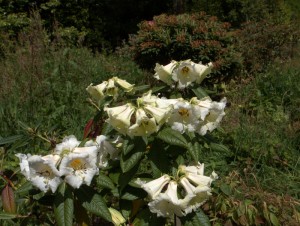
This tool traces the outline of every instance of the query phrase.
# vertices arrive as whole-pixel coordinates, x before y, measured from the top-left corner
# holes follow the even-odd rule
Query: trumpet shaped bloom
[[[200,186],[196,187],[192,184],[191,184],[187,178],[184,177],[180,179],[180,183],[184,189],[186,193],[186,195],[188,195],[192,196],[192,197],[188,204],[186,209],[184,210],[186,214],[193,212],[191,211],[196,211],[196,209],[202,205],[208,199],[211,194],[211,192],[210,194],[211,188],[208,186]]]
[[[97,164],[99,168],[103,168],[107,167],[109,159],[115,160],[119,159],[119,149],[115,148],[112,144],[113,143],[120,143],[122,139],[118,138],[114,141],[111,143],[107,137],[103,135],[99,135],[101,136],[97,136],[95,141],[92,141],[92,140],[85,143],[85,146],[89,147],[94,146],[96,146],[98,151],[98,153]]]
[[[185,210],[186,209],[189,202],[192,198],[195,195],[188,195],[183,199],[179,199],[177,193],[177,189],[178,185],[175,181],[171,181],[168,186],[167,190],[163,193],[159,193],[152,202],[149,203],[149,208],[152,213],[156,213],[159,218],[159,216],[166,217],[172,217],[175,215],[174,214],[180,217],[186,215]]]
[[[146,113],[143,109],[140,108],[136,110],[136,115],[135,113],[136,119],[136,123],[129,127],[128,131],[128,135],[131,136],[148,136],[152,134],[153,133],[157,132],[158,128],[156,124],[155,118],[149,118]]]
[[[161,192],[164,187],[169,183],[171,179],[170,176],[165,174],[165,175],[162,176],[158,178],[147,183],[140,182],[142,188],[147,192],[151,199],[155,199]]]
[[[195,70],[197,71],[198,75],[196,81],[196,83],[200,84],[207,76],[207,75],[211,73],[213,67],[213,63],[211,62],[206,65],[201,64],[199,63],[200,64],[195,64]]]
[[[173,82],[172,77],[172,73],[178,62],[174,61],[170,61],[172,62],[164,66],[157,63],[156,62],[155,72],[156,72],[154,76],[156,79],[160,80],[169,85],[172,85]]]
[[[180,89],[182,89],[188,86],[196,80],[198,76],[199,72],[196,67],[194,62],[193,62],[190,60],[186,60],[180,62],[178,67],[173,71],[172,79],[177,82],[178,82],[178,86],[176,86]]]
[[[197,132],[201,135],[205,135],[209,130],[210,132],[212,131],[218,127],[221,121],[225,114],[225,112],[224,110],[226,106],[226,98],[224,98],[219,102],[212,102],[211,105],[209,112],[206,116],[204,120],[198,125]]]
[[[110,207],[111,208],[108,208],[109,211],[111,215],[112,219],[112,223],[116,226],[118,226],[123,224],[127,221],[126,220],[123,216],[119,211],[115,209]]]
[[[143,108],[146,112],[154,117],[157,124],[160,125],[164,124],[170,116],[173,109],[173,105],[167,106],[169,107],[163,108],[156,107],[149,105],[148,105]]]
[[[97,101],[101,101],[105,96],[104,92],[108,84],[108,83],[109,82],[105,81],[100,84],[93,86],[93,83],[92,83],[86,88],[87,92],[91,95],[93,99]]]
[[[119,91],[119,87],[121,87],[125,92],[129,92],[133,90],[134,85],[127,82],[127,81],[118,78],[118,77],[114,77],[106,81],[105,81],[100,84],[93,86],[93,84],[90,84],[86,89],[93,98],[94,99],[97,101],[103,100],[102,99],[106,96],[104,95],[113,96],[115,99],[118,95]]]
[[[30,154],[27,155],[18,153],[20,154],[15,155],[19,158],[20,162],[21,173],[36,187],[40,189],[41,191],[46,192],[50,190],[54,193],[59,185],[62,181],[60,174],[56,167],[56,165],[60,158],[58,155],[51,155],[43,156],[35,155],[31,156]]]
[[[208,115],[211,108],[212,103],[212,99],[211,101],[210,97],[205,97],[200,100],[199,100],[195,97],[193,97],[190,101],[190,102],[192,105],[195,113],[200,120],[203,121],[207,115]]]
[[[180,132],[183,133],[186,131],[192,132],[195,131],[197,126],[199,122],[197,116],[194,111],[192,105],[188,102],[183,100],[179,100],[173,105],[174,109],[172,113],[167,122],[171,127],[171,128]]]
[[[80,143],[74,135],[70,135],[70,136],[65,137],[62,142],[62,143],[57,144],[55,148],[54,153],[59,155],[63,155],[73,151],[76,147],[78,147]]]
[[[96,164],[97,158],[97,146],[92,146],[90,147],[85,147],[77,148],[72,152],[64,156],[61,161],[59,169],[60,173],[65,176],[65,181],[69,184],[74,188],[79,188],[83,184],[91,185],[90,184],[94,176],[98,173],[98,169]]]
[[[113,126],[116,130],[125,135],[126,134],[131,122],[131,117],[135,110],[134,105],[133,107],[130,103],[121,106],[109,108],[108,107],[104,109],[107,112],[109,119],[106,121]]]

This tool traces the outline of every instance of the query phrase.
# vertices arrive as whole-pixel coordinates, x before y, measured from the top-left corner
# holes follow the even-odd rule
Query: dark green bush
[[[261,72],[267,69],[266,66],[275,61],[283,62],[293,57],[294,51],[300,37],[299,29],[295,27],[292,23],[288,24],[282,23],[276,23],[269,21],[263,21],[259,22],[249,22],[244,24],[241,30],[237,33],[238,47],[243,59],[243,65],[244,69],[248,72],[253,73]]]
[[[216,70],[212,76],[214,78],[221,74],[220,79],[232,75],[238,64],[238,58],[233,45],[235,39],[233,35],[230,31],[230,23],[222,23],[215,17],[211,17],[202,12],[193,14],[169,15],[162,14],[154,17],[152,21],[142,21],[139,25],[139,30],[137,34],[133,35],[129,38],[129,43],[120,50],[120,53],[129,54],[142,68],[153,69],[156,62],[163,64],[170,62],[170,60],[177,60],[190,59],[196,62],[200,61],[205,64],[209,62],[213,62]]]

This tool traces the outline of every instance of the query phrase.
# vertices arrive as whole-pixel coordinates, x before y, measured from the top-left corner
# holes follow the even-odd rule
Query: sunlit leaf
[[[110,189],[114,189],[115,188],[114,184],[111,179],[107,176],[101,173],[99,173],[99,175],[97,177],[97,184],[98,186]]]
[[[158,133],[158,138],[169,144],[179,146],[184,147],[186,148],[188,144],[186,140],[181,133],[177,131],[170,128],[166,128],[164,129]]]
[[[58,226],[72,226],[73,224],[73,217],[74,207],[73,196],[71,188],[66,183],[62,183],[59,187],[54,202],[54,210],[55,218],[57,222]]]
[[[123,157],[121,157],[120,165],[123,173],[127,172],[133,168],[135,166],[136,166],[141,159],[144,155],[144,153],[142,152],[137,152],[135,153],[125,161],[124,159],[124,155]]]
[[[182,225],[185,226],[209,226],[211,225],[208,217],[201,209],[197,210],[198,211],[191,214],[190,214],[183,218],[181,218],[182,220]]]
[[[83,207],[90,212],[98,216],[99,216],[108,221],[111,222],[111,215],[104,200],[101,195],[97,193],[94,189],[88,186],[82,186],[80,189],[76,190],[76,195],[79,201],[80,202],[81,202]]]

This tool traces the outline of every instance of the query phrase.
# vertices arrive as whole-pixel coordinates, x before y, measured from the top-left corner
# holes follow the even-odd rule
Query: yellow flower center
[[[181,70],[182,74],[184,75],[188,75],[190,69],[186,66],[184,66]]]
[[[184,108],[180,108],[178,111],[178,112],[182,117],[186,116],[187,118],[189,115],[189,111],[188,110]]]
[[[76,158],[78,159],[73,159],[69,164],[70,167],[76,170],[80,170],[86,168],[85,165],[87,164],[81,159]]]

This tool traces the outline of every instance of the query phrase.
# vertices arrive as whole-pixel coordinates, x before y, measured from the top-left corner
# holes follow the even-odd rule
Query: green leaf
[[[210,143],[210,147],[212,151],[227,153],[230,153],[229,149],[224,145],[222,144],[214,143]]]
[[[95,190],[88,186],[82,186],[80,189],[76,190],[76,195],[78,199],[82,204],[83,207],[90,212],[96,215],[101,217],[107,221],[111,222],[112,221],[110,212],[109,211],[106,204],[101,195],[98,194]]]
[[[54,212],[56,221],[58,226],[72,226],[73,224],[73,220],[74,204],[72,191],[70,187],[70,186],[65,183],[62,183],[59,187],[54,202]]]
[[[205,213],[200,209],[196,212],[191,214],[190,213],[187,217],[181,218],[183,226],[209,226],[211,225],[209,219]]]
[[[162,130],[162,131],[158,133],[158,138],[171,145],[174,145],[186,148],[188,147],[188,144],[186,140],[181,133],[177,131],[170,128],[166,128]]]
[[[111,189],[111,190],[115,188],[114,184],[111,179],[107,176],[101,173],[99,173],[99,174],[96,181],[98,186],[106,188]]]
[[[27,181],[21,185],[21,186],[14,192],[20,196],[25,196],[25,194],[27,194],[32,188],[32,183],[28,181]]]
[[[276,226],[280,226],[280,224],[277,217],[276,217],[274,213],[271,212],[269,216],[270,216],[270,220],[272,224],[272,225]]]
[[[0,212],[0,219],[5,220],[16,218],[19,216],[17,214],[13,214],[2,212]]]
[[[135,226],[154,226],[165,225],[165,218],[159,217],[158,218],[155,214],[151,213],[149,209],[147,208],[143,210],[137,215],[132,224]]]
[[[201,99],[208,96],[208,95],[204,89],[200,87],[196,88],[198,89],[192,89],[192,90],[199,100],[200,99]]]
[[[126,155],[132,151],[134,147],[134,144],[129,144],[129,141],[127,140],[125,140],[123,144],[123,148],[122,152],[125,156]]]
[[[133,168],[133,167],[137,165],[140,160],[144,155],[144,153],[142,152],[137,152],[133,154],[130,158],[125,161],[124,158],[124,156],[121,157],[120,165],[123,173],[127,172]]]
[[[201,147],[199,143],[197,142],[193,143],[195,144],[189,143],[188,145],[188,149],[187,149],[189,153],[192,157],[195,162],[198,162],[199,160],[199,154],[201,150]]]
[[[4,138],[0,138],[0,145],[9,144],[9,143],[13,143],[18,140],[24,137],[22,136],[24,135],[13,135],[15,136],[11,136]]]
[[[135,86],[134,88],[134,91],[140,91],[147,90],[151,87],[148,85],[143,85],[139,86]]]

